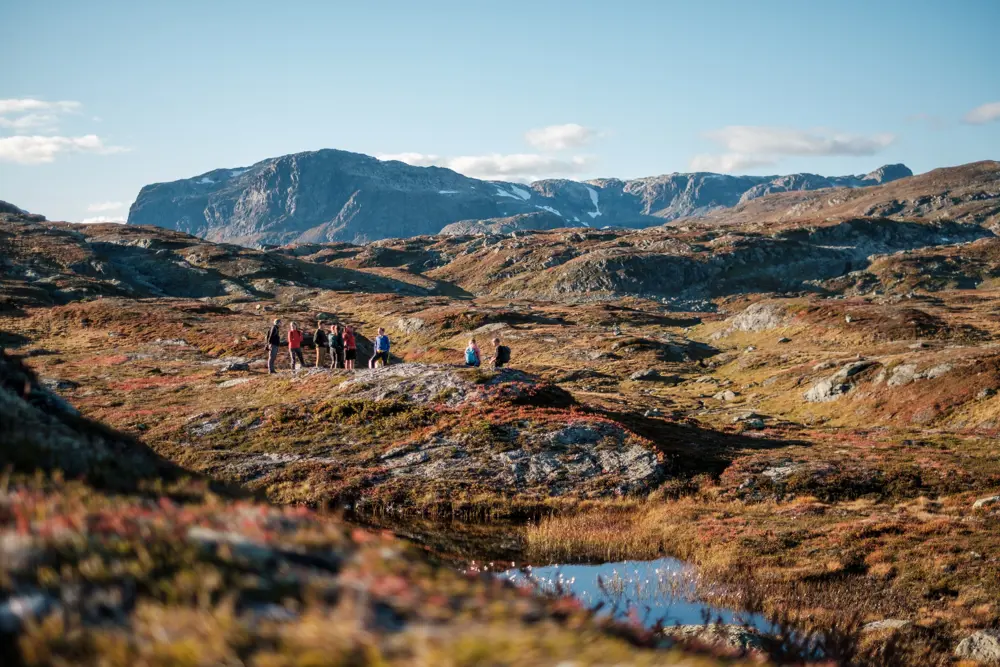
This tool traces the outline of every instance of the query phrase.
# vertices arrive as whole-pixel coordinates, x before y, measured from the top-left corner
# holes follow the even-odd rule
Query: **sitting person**
[[[510,362],[511,356],[511,350],[506,346],[502,345],[499,337],[493,339],[494,350],[494,354],[491,360],[491,364],[494,369],[502,369]]]
[[[479,367],[481,364],[481,355],[477,344],[475,338],[471,338],[465,351],[465,358],[466,366],[473,367]]]

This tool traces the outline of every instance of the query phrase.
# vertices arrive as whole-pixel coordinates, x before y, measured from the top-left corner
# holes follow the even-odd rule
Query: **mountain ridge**
[[[544,179],[529,184],[475,179],[441,167],[420,167],[332,148],[265,159],[248,167],[214,170],[186,179],[144,186],[129,211],[128,224],[158,226],[188,233],[207,239],[253,246],[344,241],[357,242],[440,233],[446,226],[456,222],[493,220],[546,211],[563,219],[566,227],[650,227],[684,217],[704,215],[765,194],[821,187],[864,187],[911,175],[906,165],[887,165],[863,176],[823,177],[809,173],[784,176],[734,176],[704,172],[667,174],[628,180],[609,178],[574,181],[566,179]]]

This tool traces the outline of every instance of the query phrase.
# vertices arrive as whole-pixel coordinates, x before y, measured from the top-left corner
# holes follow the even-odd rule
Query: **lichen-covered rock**
[[[759,650],[763,649],[763,642],[760,634],[757,630],[740,625],[712,624],[714,625],[680,625],[663,628],[663,634],[673,639],[689,642],[693,641],[704,644],[713,645],[719,645],[729,648],[744,651]]]
[[[955,648],[955,656],[961,659],[973,661],[985,665],[1000,665],[1000,630],[980,630],[962,640]]]

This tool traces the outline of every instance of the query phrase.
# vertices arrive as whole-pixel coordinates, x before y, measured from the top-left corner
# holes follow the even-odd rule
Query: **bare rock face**
[[[619,427],[605,423],[580,421],[555,430],[528,425],[509,435],[521,446],[500,452],[482,448],[475,439],[459,436],[437,438],[407,449],[385,455],[382,462],[392,477],[409,480],[413,483],[450,481],[456,483],[472,479],[478,479],[498,493],[521,493],[543,489],[546,495],[557,496],[582,492],[599,496],[620,495],[648,490],[661,480],[663,472],[654,452],[631,440],[628,433]]]

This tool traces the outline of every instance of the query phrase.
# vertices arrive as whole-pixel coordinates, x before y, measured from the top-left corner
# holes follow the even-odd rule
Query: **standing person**
[[[334,324],[329,335],[329,340],[331,360],[331,368],[343,368],[344,364],[344,340],[341,332],[341,328],[339,324]]]
[[[390,341],[383,327],[378,327],[378,334],[375,339],[374,346],[374,353],[369,362],[369,368],[375,368],[376,362],[381,359],[383,366],[389,366],[389,361]]]
[[[268,374],[272,374],[276,373],[275,364],[281,345],[281,333],[280,331],[281,319],[275,319],[266,336],[266,349],[268,352]]]
[[[352,326],[348,325],[344,328],[345,363],[345,367],[350,370],[354,370],[357,353],[356,340]]]
[[[288,343],[290,358],[291,368],[294,372],[296,359],[299,361],[300,367],[305,368],[304,359],[302,353],[301,347],[303,339],[303,334],[298,328],[297,323],[291,321],[288,336]]]
[[[492,340],[494,347],[494,354],[491,360],[492,367],[497,370],[505,367],[510,362],[511,356],[511,352],[509,348],[501,344],[501,339],[497,337]]]
[[[475,338],[471,338],[465,351],[465,358],[466,366],[475,367],[479,367],[481,364],[481,355],[477,344]]]
[[[317,322],[317,328],[314,337],[314,343],[316,347],[316,360],[315,367],[320,369],[322,362],[322,350],[329,345],[322,320]]]

